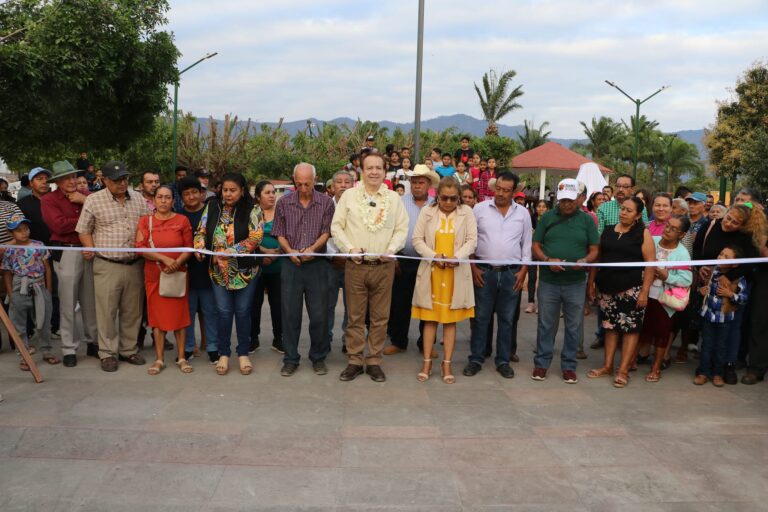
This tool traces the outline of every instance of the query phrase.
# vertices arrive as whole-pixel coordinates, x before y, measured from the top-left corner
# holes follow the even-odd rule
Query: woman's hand
[[[648,300],[648,294],[646,293],[640,293],[637,300],[636,308],[639,309],[643,309],[647,306]]]
[[[656,267],[655,270],[655,277],[663,281],[666,281],[669,275],[669,270],[661,267]]]
[[[442,261],[445,257],[446,256],[441,253],[437,253],[434,257],[433,262],[434,265],[441,269],[445,269],[445,263],[446,262]]]
[[[707,281],[710,277],[712,273],[712,268],[710,267],[704,266],[699,269],[699,276],[703,281]]]

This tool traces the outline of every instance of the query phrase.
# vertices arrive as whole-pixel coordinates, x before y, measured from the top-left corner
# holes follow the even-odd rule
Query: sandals
[[[587,374],[587,378],[600,378],[613,375],[613,371],[609,368],[601,367],[602,368],[591,369]]]
[[[417,374],[417,380],[420,382],[426,382],[429,378],[431,376],[432,370],[432,360],[430,359],[423,359],[424,363],[428,363],[428,372],[426,373],[422,371]]]
[[[613,386],[617,388],[624,388],[628,384],[629,378],[628,374],[624,373],[618,372],[613,381]]]
[[[21,360],[19,364],[19,369],[22,371],[30,371],[30,368],[28,364],[23,360]]]
[[[250,358],[247,356],[239,356],[240,373],[243,375],[248,375],[252,373],[253,367]]]
[[[651,371],[646,375],[645,380],[647,382],[657,382],[660,380],[661,376],[661,372]]]
[[[146,372],[150,375],[157,375],[166,367],[165,363],[161,360],[156,360]]]
[[[60,363],[61,362],[58,358],[51,354],[46,354],[42,357],[43,361],[44,361],[50,365],[55,365]]]
[[[186,374],[191,373],[192,373],[194,369],[193,368],[189,363],[187,359],[182,358],[177,361],[176,364],[179,368],[181,372]]]
[[[229,356],[220,355],[217,363],[215,367],[216,373],[222,376],[227,374],[229,370]]]
[[[441,366],[441,376],[444,383],[449,384],[455,384],[455,378],[451,371],[451,360],[443,360]]]

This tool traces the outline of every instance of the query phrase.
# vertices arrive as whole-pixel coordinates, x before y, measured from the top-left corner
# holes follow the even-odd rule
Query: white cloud
[[[581,136],[579,121],[606,114],[618,120],[635,112],[632,103],[602,82],[606,79],[614,80],[631,94],[644,97],[666,83],[674,86],[645,104],[641,112],[659,121],[665,131],[703,127],[713,121],[716,99],[723,99],[739,74],[755,60],[764,58],[768,42],[768,6],[756,0],[681,0],[672,5],[664,0],[579,2],[563,0],[533,1],[483,1],[470,4],[456,0],[427,1],[423,104],[423,118],[460,112],[480,117],[474,86],[488,69],[516,69],[515,85],[523,83],[522,110],[515,111],[501,122],[519,125],[524,118],[550,122],[555,137]],[[416,38],[416,1],[406,0],[375,2],[289,0],[280,3],[233,0],[213,4],[196,0],[174,1],[169,24],[184,55],[180,60],[180,67],[213,50],[220,55],[183,76],[180,106],[199,115],[223,116],[227,111],[260,120],[349,117],[411,121],[413,115]]]

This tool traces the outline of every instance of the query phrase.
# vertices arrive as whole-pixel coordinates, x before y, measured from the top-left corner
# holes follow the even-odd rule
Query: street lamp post
[[[178,110],[178,99],[179,79],[177,79],[174,88],[174,106],[173,117],[172,140],[172,170],[174,170],[177,164],[177,140]],[[178,73],[179,77],[187,71],[205,60],[212,58],[218,54],[218,52],[210,53],[185,68]]]
[[[421,118],[422,75],[423,53],[424,14],[425,6],[424,0],[419,0],[418,13],[417,46],[416,92],[415,101],[414,143],[413,154],[413,160],[416,164],[421,162],[420,155],[420,140]]]
[[[639,127],[640,106],[664,90],[671,86],[663,86],[655,92],[642,100],[633,98],[612,81],[606,80],[605,81],[608,85],[616,89],[633,102],[636,106],[636,114],[634,130],[635,134],[635,138],[633,156],[633,178],[637,178],[637,170],[639,154]]]

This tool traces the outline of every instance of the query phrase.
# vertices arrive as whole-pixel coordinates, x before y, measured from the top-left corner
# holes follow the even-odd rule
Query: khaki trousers
[[[126,357],[137,353],[137,338],[141,321],[143,300],[143,260],[129,265],[115,263],[96,257],[93,261],[93,268],[96,302],[96,312],[100,358],[123,356]],[[119,316],[119,333],[116,323]]]
[[[80,338],[76,332],[76,307],[79,301],[83,330],[83,338],[86,343],[96,343],[98,334],[97,329],[96,308],[93,269],[93,262],[84,259],[80,252],[70,251],[63,251],[61,260],[53,263],[54,269],[58,278],[59,286],[58,292],[60,308],[60,330],[63,355],[72,355],[76,353],[80,343]]]
[[[346,345],[349,364],[360,365],[380,365],[385,342],[390,309],[395,265],[391,261],[376,265],[357,264],[348,259],[345,269],[345,288],[347,303],[348,322],[346,330]],[[366,312],[369,312],[370,323],[367,336],[368,354],[364,356],[365,343]]]

